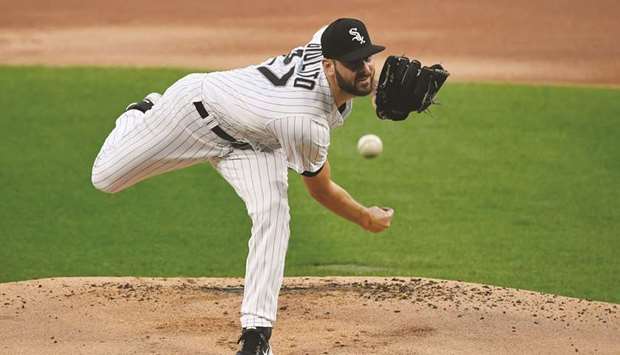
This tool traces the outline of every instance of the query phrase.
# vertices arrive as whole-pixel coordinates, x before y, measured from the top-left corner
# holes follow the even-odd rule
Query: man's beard
[[[357,73],[353,82],[348,82],[339,74],[338,70],[335,70],[336,77],[337,83],[340,89],[352,95],[357,96],[365,96],[371,93],[372,89],[374,86],[374,75],[370,74],[370,84],[367,89],[362,89],[356,87],[357,80],[359,75]]]

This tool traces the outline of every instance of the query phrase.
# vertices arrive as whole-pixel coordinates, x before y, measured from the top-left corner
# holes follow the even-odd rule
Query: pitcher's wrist
[[[368,209],[369,208],[363,207],[362,206],[362,210],[360,212],[358,224],[363,228],[368,230],[370,227],[372,223],[372,219],[371,214]]]

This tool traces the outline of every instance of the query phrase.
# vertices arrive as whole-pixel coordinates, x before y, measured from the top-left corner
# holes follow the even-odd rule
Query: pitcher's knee
[[[272,216],[280,215],[281,216],[285,216],[288,220],[290,210],[287,198],[281,198],[275,197],[271,199],[266,201],[254,201],[254,203],[247,207],[249,212],[252,219],[259,220],[263,220]]]
[[[93,178],[94,179],[91,179],[93,185],[97,190],[108,193],[115,193],[121,191],[112,184],[108,183],[104,180],[97,180]]]
[[[288,229],[288,225],[290,221],[290,208],[286,199],[279,200],[273,200],[265,204],[261,204],[256,210],[251,211],[250,215],[253,225],[253,229],[264,230],[262,231],[272,230],[283,231]]]
[[[111,176],[107,176],[101,171],[94,166],[91,177],[91,181],[93,185],[97,190],[108,193],[114,193],[118,192],[122,190],[122,185],[113,183],[114,181]]]

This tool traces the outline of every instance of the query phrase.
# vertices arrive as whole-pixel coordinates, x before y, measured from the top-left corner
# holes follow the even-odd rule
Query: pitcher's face
[[[333,60],[334,69],[337,83],[341,90],[356,96],[365,96],[370,94],[374,86],[375,77],[374,79],[375,69],[372,56],[358,60],[349,62]]]

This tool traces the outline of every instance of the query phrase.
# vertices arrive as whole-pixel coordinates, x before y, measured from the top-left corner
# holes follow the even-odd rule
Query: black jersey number
[[[265,66],[258,67],[257,70],[267,79],[275,86],[286,86],[292,76],[293,76],[295,68],[293,65],[283,76],[279,77],[267,67],[271,65],[276,61],[278,57],[275,57],[272,61]],[[295,78],[293,86],[303,88],[310,90],[314,89],[314,82],[310,81],[311,85],[306,82],[310,80],[300,78]],[[291,63],[294,57],[301,57],[303,54],[303,50],[297,50],[283,56],[283,63],[287,65]]]
[[[288,82],[294,72],[294,67],[291,67],[290,70],[281,77],[276,76],[270,69],[265,66],[262,66],[257,68],[259,72],[265,76],[274,86],[285,86]]]

